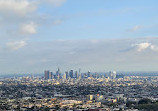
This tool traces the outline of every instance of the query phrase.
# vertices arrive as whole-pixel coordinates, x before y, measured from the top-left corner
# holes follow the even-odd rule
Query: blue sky
[[[101,38],[125,38],[134,37],[132,38],[140,37],[153,36],[157,36],[157,30],[154,28],[157,27],[157,20],[158,16],[156,12],[158,11],[157,3],[158,2],[154,0],[148,1],[150,0],[143,1],[145,0],[138,0],[140,1],[132,0],[133,1],[125,0],[98,0],[100,1],[93,0],[95,1],[88,0],[84,1],[82,0],[78,1],[68,0],[60,7],[53,8],[50,6],[45,5],[45,6],[42,5],[39,11],[39,13],[44,13],[53,19],[58,19],[62,21],[62,23],[58,25],[50,27],[49,29],[45,31],[41,31],[42,29],[40,30],[41,34],[46,33],[49,35],[44,35],[46,36],[50,39],[80,39]],[[132,30],[135,26],[139,26],[136,30]],[[39,38],[43,39],[43,36]]]
[[[40,73],[47,69],[54,71],[59,67],[63,70],[78,69],[80,68],[84,71],[98,71],[100,72],[113,70],[120,71],[157,71],[158,59],[158,39],[157,41],[158,29],[158,1],[156,0],[0,0],[0,66],[0,74],[5,73]]]

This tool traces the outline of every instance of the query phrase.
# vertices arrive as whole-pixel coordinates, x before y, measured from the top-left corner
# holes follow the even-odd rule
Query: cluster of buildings
[[[49,71],[45,71],[44,77],[38,77],[32,76],[12,78],[4,78],[0,79],[0,110],[11,111],[73,111],[71,110],[78,111],[137,111],[139,110],[136,107],[140,100],[144,98],[147,98],[154,102],[158,101],[158,76],[127,76],[119,75],[114,71],[110,72],[107,74],[102,74],[94,75],[97,73],[92,73],[88,72],[86,73],[82,73],[79,71],[75,73],[77,71],[70,70],[67,74],[61,74],[59,67],[55,74]]]
[[[57,73],[50,72],[52,71],[46,70],[44,72],[44,78],[45,80],[52,79],[59,79],[57,80],[62,79],[66,79],[64,80],[68,79],[73,78],[79,79],[91,77],[94,78],[106,77],[111,79],[122,78],[125,76],[123,75],[118,75],[117,76],[116,71],[110,71],[109,74],[102,74],[102,75],[96,72],[95,73],[91,73],[89,70],[87,73],[81,73],[81,69],[78,70],[80,71],[69,70],[71,71],[66,71],[64,72],[66,73],[62,74],[59,67],[57,71],[55,72]]]
[[[62,78],[66,79],[71,78],[81,78],[81,74],[79,69],[79,73],[78,71],[73,72],[75,71],[71,70],[68,72],[66,71],[63,75],[61,72],[59,67],[55,74],[52,72],[48,70],[45,70],[44,73],[44,78],[45,80],[52,79],[58,79],[58,80]]]

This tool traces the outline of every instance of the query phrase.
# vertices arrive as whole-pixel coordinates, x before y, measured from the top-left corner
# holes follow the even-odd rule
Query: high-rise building
[[[57,71],[56,70],[56,75],[57,79],[60,79],[61,77],[61,73],[59,67]]]
[[[109,74],[109,78],[112,79],[116,79],[116,71],[110,71]]]
[[[79,72],[75,71],[74,78],[78,78],[78,73]]]
[[[69,77],[69,74],[66,70],[65,75],[66,73],[66,79],[70,78]]]
[[[47,80],[49,79],[49,70],[45,70],[44,73],[44,79]]]
[[[70,70],[69,74],[70,78],[73,78],[73,70]]]
[[[53,72],[49,72],[49,79],[53,79]]]
[[[79,69],[79,71],[78,78],[81,79],[82,78],[81,69]]]
[[[67,79],[66,74],[65,72],[63,75],[63,79],[66,80]]]

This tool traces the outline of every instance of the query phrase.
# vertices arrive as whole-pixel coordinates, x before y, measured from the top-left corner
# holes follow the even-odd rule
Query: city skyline
[[[158,29],[158,0],[0,0],[0,111],[150,111],[158,111]]]
[[[0,40],[0,74],[25,73],[42,73],[44,69],[56,70],[57,67],[60,67],[64,70],[81,68],[83,72],[89,70],[93,72],[100,72],[116,70],[117,71],[157,71],[158,59],[158,41],[157,37],[158,33],[157,30],[158,26],[157,22],[158,14],[157,16],[158,6],[157,8],[158,1],[152,0],[140,1],[134,0],[130,1],[124,0],[105,0],[95,1],[88,0],[84,1],[78,0],[79,1],[69,0],[1,0],[0,3],[0,34],[1,32]]]

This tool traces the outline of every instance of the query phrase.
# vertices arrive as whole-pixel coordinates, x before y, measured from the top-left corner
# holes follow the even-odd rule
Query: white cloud
[[[139,52],[143,51],[147,49],[149,49],[153,51],[158,51],[158,47],[157,47],[154,45],[148,42],[145,42],[141,43],[132,45],[132,47],[137,48],[135,49]]]
[[[49,23],[52,22],[52,19],[45,19],[44,21],[39,13],[36,13],[40,11],[38,11],[39,6],[45,3],[48,5],[50,4],[56,6],[60,6],[67,0],[0,0],[0,13],[1,17],[0,20],[0,25],[5,31],[2,32],[4,32],[7,30],[10,30],[10,27],[12,31],[17,32],[16,30],[18,30],[18,25],[22,25],[21,30],[22,33],[27,34],[35,34],[36,32],[36,25],[33,23],[28,24],[24,24],[24,23],[28,23],[32,21],[34,22],[36,21],[41,24],[42,22],[46,22],[45,23],[49,21]],[[52,24],[56,25],[61,23],[63,21],[59,20],[55,20]],[[37,12],[35,10],[37,9]],[[10,36],[12,35],[7,35]]]
[[[37,25],[34,23],[32,22],[28,24],[23,24],[21,28],[21,32],[24,34],[35,34],[37,32],[36,29]]]
[[[142,42],[144,43],[135,44],[134,47],[136,47],[137,51],[140,52],[148,48],[151,44],[147,42]]]
[[[50,4],[57,7],[62,5],[62,4],[66,2],[66,0],[0,0],[0,13],[6,14],[10,13],[8,14],[12,14],[12,13],[24,16],[28,13],[32,12],[36,10],[36,7],[37,9],[39,5],[45,3]]]
[[[158,51],[158,47],[157,47],[153,45],[150,46],[151,50],[156,51]]]
[[[10,42],[6,44],[6,49],[10,50],[14,51],[12,50],[17,50],[23,47],[27,44],[26,41],[17,41],[15,42]]]
[[[0,0],[0,12],[5,14],[9,13],[10,14],[14,13],[20,15],[24,15],[35,10],[36,8],[36,7],[33,3],[28,0]]]
[[[48,17],[43,17],[44,13],[39,10],[38,11],[39,6],[43,5],[44,2],[47,5],[51,4],[53,6],[57,7],[62,5],[66,0],[0,0],[0,16],[1,14],[0,21],[0,27],[2,30],[0,31],[2,40],[1,39],[1,43],[0,52],[11,50],[17,50],[20,48],[21,48],[26,45],[26,42],[24,41],[19,40],[19,37],[24,37],[25,39],[29,39],[29,34],[36,34],[38,25],[36,23],[40,24],[41,25],[45,25],[46,22],[50,23],[54,25],[60,24],[62,21],[58,19],[53,22],[53,23],[51,22],[55,19],[51,18],[52,15],[46,15],[50,17],[47,18]],[[12,42],[13,40],[17,42]],[[7,42],[10,41],[11,41],[11,42]]]
[[[130,32],[134,32],[142,28],[142,26],[138,25],[134,26],[133,28],[129,30]]]

